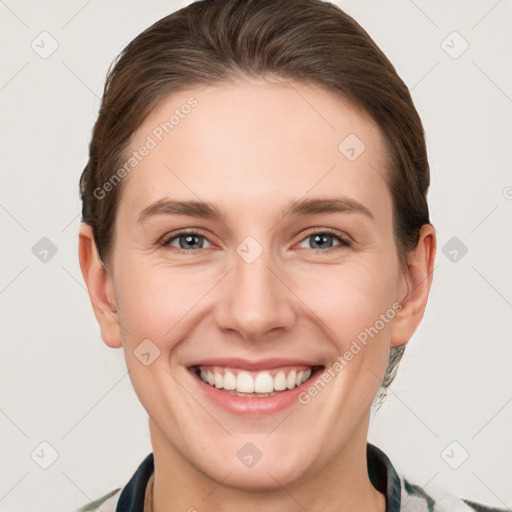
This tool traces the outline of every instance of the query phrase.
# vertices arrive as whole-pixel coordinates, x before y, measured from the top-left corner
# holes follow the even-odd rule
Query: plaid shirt
[[[368,442],[367,448],[368,473],[373,486],[385,495],[386,501],[386,512],[512,512],[512,509],[491,508],[451,494],[442,488],[431,489],[427,492],[417,485],[412,484],[403,476],[398,474],[386,454],[374,445]],[[101,512],[144,512],[144,507],[146,487],[154,469],[153,453],[150,453],[143,461],[125,487],[116,489],[80,508],[76,512],[101,510]]]

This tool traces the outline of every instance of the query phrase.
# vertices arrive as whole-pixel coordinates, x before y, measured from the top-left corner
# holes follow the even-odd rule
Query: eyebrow
[[[288,205],[281,213],[283,217],[287,215],[312,215],[326,213],[359,213],[365,215],[371,219],[375,219],[373,213],[364,205],[352,199],[342,197],[340,198],[321,198],[294,200],[290,201]],[[162,199],[153,203],[141,211],[137,222],[142,223],[152,216],[164,214],[169,215],[179,215],[190,216],[209,219],[224,219],[225,215],[221,214],[219,208],[213,203],[201,201],[182,201]]]

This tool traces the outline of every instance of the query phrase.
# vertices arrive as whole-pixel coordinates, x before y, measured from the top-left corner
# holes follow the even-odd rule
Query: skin
[[[132,137],[131,150],[139,148],[155,128],[193,95],[199,103],[126,177],[118,210],[112,257],[105,268],[98,259],[90,227],[82,223],[79,236],[79,261],[104,342],[111,348],[123,348],[133,387],[148,414],[155,463],[154,512],[195,509],[202,511],[231,510],[385,511],[385,498],[369,481],[366,463],[366,447],[371,405],[384,375],[390,346],[407,343],[424,314],[431,283],[436,244],[434,227],[423,225],[417,248],[409,254],[409,266],[401,270],[393,236],[392,199],[386,183],[384,139],[377,126],[353,106],[322,89],[295,82],[252,80],[194,88],[168,96],[154,109]],[[311,402],[268,415],[239,417],[215,406],[201,393],[187,368],[190,362],[217,356],[248,358],[295,357],[330,367],[365,327],[373,326],[380,315],[403,300],[403,307]],[[344,196],[360,202],[372,212],[374,219],[357,212],[331,213],[282,217],[282,211],[292,199]],[[164,198],[213,202],[226,216],[221,220],[161,214],[137,223],[140,212],[153,202]],[[181,238],[186,254],[178,254],[180,239],[175,237],[171,247],[159,245],[163,238],[186,228],[202,228],[201,249]],[[367,148],[355,161],[349,161],[337,148],[348,134],[356,134]],[[347,247],[334,236],[318,250],[309,228],[332,228],[353,242]],[[247,236],[253,236],[264,252],[249,264],[235,250]],[[133,353],[143,339],[151,339],[161,354],[147,367]],[[257,464],[247,469],[236,456],[246,442],[255,444],[263,456]]]

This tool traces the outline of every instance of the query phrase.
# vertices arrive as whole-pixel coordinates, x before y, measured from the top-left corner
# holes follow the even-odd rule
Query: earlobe
[[[433,278],[433,268],[436,251],[436,236],[434,227],[430,224],[426,224],[421,227],[416,248],[409,253],[408,265],[403,274],[400,288],[400,299],[402,307],[391,323],[391,346],[399,346],[408,342],[416,330],[424,314]]]
[[[82,221],[79,231],[79,246],[78,248],[80,265],[83,277],[86,284],[89,296],[94,313],[100,327],[102,339],[110,348],[118,348],[122,347],[122,341],[115,297],[115,291],[112,278],[100,259],[97,251],[91,226]]]

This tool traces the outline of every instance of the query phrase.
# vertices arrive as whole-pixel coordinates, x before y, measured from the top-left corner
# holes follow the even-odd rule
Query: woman
[[[406,345],[422,319],[431,285],[436,242],[426,199],[430,175],[422,125],[407,89],[388,60],[360,26],[336,6],[316,0],[198,1],[152,25],[127,46],[109,75],[90,146],[90,157],[81,179],[83,218],[79,239],[80,264],[105,344],[123,350],[133,386],[148,415],[152,450],[127,485],[95,501],[102,510],[160,512],[174,510],[401,511],[493,510],[438,490],[427,492],[398,474],[386,454],[367,441],[371,406],[378,392],[382,400]]]

